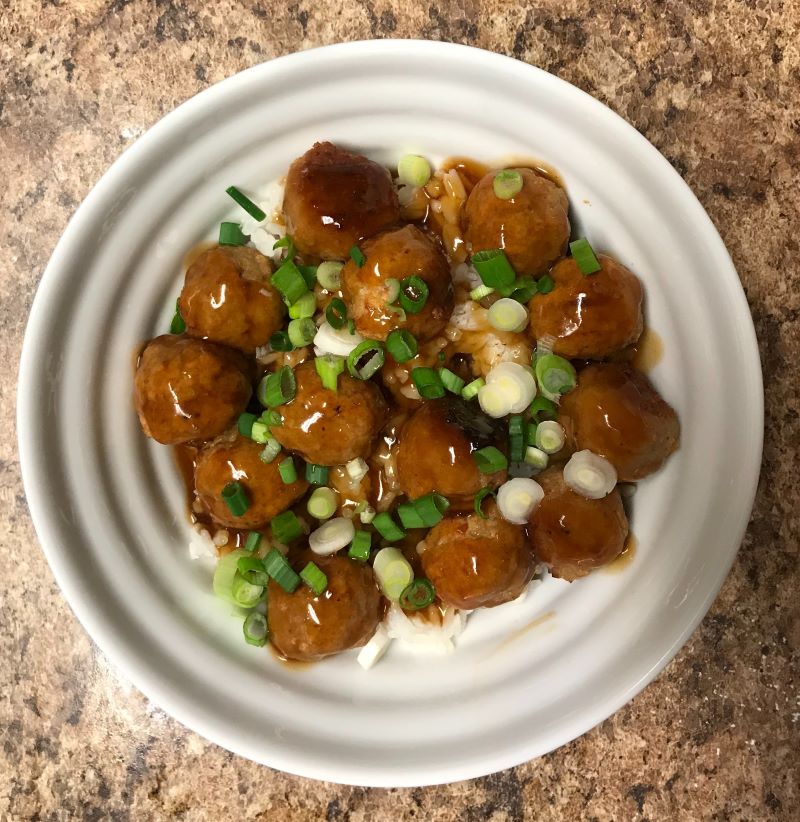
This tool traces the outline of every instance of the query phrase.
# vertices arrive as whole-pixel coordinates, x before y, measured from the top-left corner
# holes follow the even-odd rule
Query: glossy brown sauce
[[[628,533],[622,553],[602,569],[605,573],[616,574],[625,570],[633,561],[636,555],[638,543],[634,534]]]
[[[306,670],[320,660],[303,660],[289,659],[283,656],[279,653],[271,642],[267,642],[266,646],[269,650],[273,658],[287,668],[291,670],[297,671]]]
[[[663,340],[658,333],[651,328],[646,327],[643,332],[639,340],[633,347],[633,355],[631,361],[634,367],[645,374],[649,373],[663,358],[664,354],[664,345]]]
[[[501,651],[519,639],[525,636],[532,631],[552,621],[556,615],[554,611],[548,611],[536,618],[526,625],[518,629],[508,636],[493,649],[489,655],[495,654]]]
[[[182,263],[182,274],[186,272],[192,264],[196,261],[199,256],[209,249],[217,247],[218,243],[211,241],[201,241],[201,242],[192,247],[184,256]]]

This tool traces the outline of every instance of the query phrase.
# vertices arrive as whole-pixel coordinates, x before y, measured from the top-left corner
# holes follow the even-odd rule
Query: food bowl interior
[[[494,55],[441,43],[359,43],[295,55],[250,70],[206,92],[171,114],[122,157],[82,206],[53,257],[34,307],[23,359],[20,400],[21,451],[30,504],[47,557],[74,610],[101,647],[144,692],[190,727],[238,753],[291,772],[342,782],[384,785],[414,785],[477,776],[546,752],[587,730],[622,705],[669,660],[708,608],[734,557],[750,508],[760,454],[761,382],[749,314],[732,265],[709,219],[676,173],[640,135],[600,104],[550,75]],[[241,622],[211,593],[211,564],[189,560],[185,495],[172,453],[142,436],[132,404],[132,367],[138,345],[169,327],[187,250],[213,237],[220,220],[242,217],[224,191],[232,183],[254,194],[284,174],[290,162],[318,140],[335,141],[391,164],[409,150],[437,161],[458,154],[495,164],[516,157],[536,158],[558,169],[567,187],[575,231],[631,268],[645,283],[648,325],[663,339],[664,354],[650,376],[682,420],[682,446],[663,471],[638,486],[631,525],[639,547],[630,562],[570,584],[549,578],[521,601],[473,614],[452,656],[415,656],[395,646],[375,668],[364,672],[350,652],[314,665],[288,666],[242,641]]]

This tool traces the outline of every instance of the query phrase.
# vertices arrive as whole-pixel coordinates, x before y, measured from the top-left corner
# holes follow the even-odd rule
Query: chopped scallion
[[[465,385],[464,380],[453,372],[446,368],[440,368],[438,372],[442,383],[447,390],[455,394],[460,395]]]
[[[249,240],[249,236],[245,235],[242,231],[239,223],[231,222],[221,222],[219,230],[219,245],[232,246],[239,246],[246,245]]]
[[[291,320],[288,326],[288,336],[293,345],[297,347],[303,347],[311,344],[317,332],[317,327],[313,320],[309,317]]]
[[[523,186],[523,179],[521,173],[515,169],[505,169],[496,173],[493,179],[493,191],[498,198],[504,200],[508,200],[512,198],[522,190]]]
[[[558,414],[558,409],[555,403],[548,399],[542,396],[537,396],[533,401],[529,410],[532,420],[537,423],[543,420],[555,420]]]
[[[337,330],[343,328],[347,321],[347,307],[343,300],[339,298],[333,298],[325,309],[325,316],[326,320],[331,327]]]
[[[352,559],[363,562],[365,562],[369,559],[371,548],[371,534],[366,531],[357,530],[355,533],[348,551],[348,556]]]
[[[310,496],[307,503],[307,510],[310,515],[316,519],[321,520],[329,519],[336,512],[337,506],[337,493],[330,488],[326,487],[319,487],[314,490]]]
[[[417,510],[413,502],[408,502],[399,504],[396,510],[403,527],[407,529],[421,528],[425,527],[421,516]]]
[[[244,412],[239,417],[237,423],[237,427],[240,434],[245,437],[250,438],[252,433],[252,429],[254,424],[258,419],[255,414]]]
[[[338,385],[338,376],[344,371],[346,358],[331,354],[326,354],[315,359],[315,367],[324,388],[336,392]]]
[[[298,538],[303,533],[303,529],[296,515],[291,510],[287,510],[271,520],[270,525],[273,538],[283,544],[287,544]]]
[[[255,552],[260,546],[263,536],[260,532],[252,531],[248,533],[248,535],[244,544],[244,550],[251,553]]]
[[[307,481],[312,485],[323,486],[327,484],[329,477],[329,467],[313,463],[307,463],[305,473]]]
[[[535,375],[541,389],[546,396],[556,396],[570,391],[576,384],[576,374],[575,369],[569,361],[562,357],[552,354],[547,354],[537,359],[535,366]]]
[[[279,463],[278,468],[281,478],[284,484],[291,484],[297,481],[298,477],[296,467],[292,456],[287,457]]]
[[[496,289],[502,287],[510,287],[516,279],[515,272],[502,249],[491,249],[478,252],[472,255],[471,261],[485,285]]]
[[[485,385],[485,381],[481,378],[477,378],[465,386],[462,390],[461,394],[464,399],[469,400],[477,396],[481,388]]]
[[[256,222],[261,222],[265,220],[267,216],[265,212],[238,189],[234,186],[231,186],[226,189],[226,193],[252,217]]]
[[[250,608],[255,606],[260,600],[264,593],[264,586],[250,583],[238,570],[234,576],[232,586],[232,596],[235,603],[244,608]]]
[[[474,509],[476,514],[483,519],[488,519],[488,515],[484,513],[482,506],[484,501],[487,496],[495,497],[496,495],[495,491],[488,487],[484,487],[474,496]]]
[[[257,388],[257,398],[262,405],[270,408],[282,405],[292,400],[296,392],[296,379],[292,368],[288,365],[282,367],[277,371],[262,378]]]
[[[310,562],[300,571],[300,577],[313,592],[316,596],[320,596],[326,589],[328,584],[328,578],[314,562]]]
[[[381,342],[366,340],[357,345],[348,356],[347,363],[350,374],[358,379],[367,380],[380,370],[385,361],[385,353]]]
[[[537,285],[538,293],[545,295],[551,292],[556,284],[550,275],[544,275],[538,280]]]
[[[429,297],[429,288],[427,283],[421,278],[417,276],[410,276],[401,281],[400,286],[399,301],[402,308],[409,314],[416,314],[422,311]]]
[[[243,486],[236,480],[225,485],[221,492],[221,497],[234,517],[240,517],[244,515],[248,509],[250,504]]]
[[[288,311],[290,319],[300,319],[313,317],[316,310],[316,299],[313,292],[309,291],[304,294],[294,303],[289,307]]]
[[[416,338],[408,331],[404,329],[395,329],[387,336],[386,343],[386,348],[397,363],[401,364],[415,357],[418,351],[418,344]]]
[[[287,332],[282,330],[279,330],[272,334],[269,341],[270,348],[274,351],[284,352],[293,350],[294,347]]]
[[[426,495],[414,501],[414,506],[425,527],[430,528],[440,522],[450,505],[450,502],[442,495],[434,492]]]
[[[324,261],[317,267],[317,280],[322,287],[329,291],[339,291],[341,284],[341,273],[344,263],[332,261]]]
[[[361,268],[365,264],[366,260],[365,256],[361,250],[357,245],[353,245],[350,249],[349,254],[350,257],[357,267]]]
[[[591,246],[586,238],[580,238],[569,244],[571,254],[582,274],[589,275],[601,270],[601,266]]]
[[[265,616],[257,611],[252,611],[245,619],[243,623],[243,634],[246,642],[251,645],[258,647],[262,647],[266,644],[269,634],[267,620]]]
[[[262,561],[255,557],[240,557],[237,563],[238,572],[250,583],[262,587],[266,585],[268,581],[268,577]]]
[[[433,585],[427,578],[417,578],[403,590],[399,598],[399,605],[405,610],[419,610],[433,603],[435,599],[435,590]]]
[[[391,541],[398,540],[405,536],[405,531],[393,520],[391,515],[387,512],[383,512],[376,515],[371,523],[384,539]]]
[[[508,468],[508,460],[504,454],[497,448],[493,446],[488,446],[472,452],[472,456],[480,472],[484,474],[491,474]]]
[[[404,156],[399,160],[397,169],[399,181],[403,184],[413,186],[418,188],[423,186],[429,181],[431,174],[431,167],[427,160],[423,157],[418,155],[409,154]]]
[[[291,567],[285,557],[276,548],[272,548],[263,561],[266,571],[270,577],[288,593],[294,593],[300,582],[300,577]]]
[[[291,305],[296,302],[309,290],[304,278],[295,263],[290,259],[286,259],[274,273],[271,278],[271,283],[282,295],[287,304]]]
[[[170,333],[175,334],[181,334],[185,332],[186,328],[186,324],[182,316],[180,309],[180,300],[176,299],[176,310],[170,325]]]
[[[412,380],[420,395],[424,399],[436,399],[445,396],[445,388],[439,375],[434,369],[427,367],[417,367],[412,369],[411,374]]]
[[[259,456],[262,461],[268,464],[274,461],[274,460],[281,451],[281,447],[276,439],[269,439],[266,443],[264,449],[260,452]]]

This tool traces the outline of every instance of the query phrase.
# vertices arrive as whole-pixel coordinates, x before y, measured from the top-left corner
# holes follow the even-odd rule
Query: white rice
[[[466,624],[468,613],[448,606],[443,609],[441,624],[436,624],[418,615],[404,612],[398,605],[393,603],[387,612],[384,623],[389,636],[415,652],[440,655],[452,653],[455,647],[454,641],[462,632]]]

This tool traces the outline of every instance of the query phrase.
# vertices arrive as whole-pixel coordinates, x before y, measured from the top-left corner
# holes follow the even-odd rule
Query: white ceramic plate
[[[163,119],[116,162],[79,208],[53,255],[35,299],[23,350],[18,411],[21,462],[31,512],[52,572],[80,620],[105,653],[146,695],[189,727],[234,752],[297,774],[347,783],[394,786],[443,782],[485,774],[543,754],[585,732],[629,700],[672,658],[710,606],[735,556],[751,509],[762,446],[762,384],[753,327],[736,272],[710,220],[680,177],[646,140],[604,106],[561,80],[516,61],[465,47],[428,42],[386,41],[348,44],[295,54],[251,69],[202,93]],[[596,573],[572,585],[549,579],[524,601],[473,615],[454,656],[416,659],[394,651],[369,673],[359,669],[351,653],[300,670],[285,668],[266,651],[243,644],[240,624],[210,592],[210,571],[188,559],[182,488],[169,450],[143,438],[132,405],[132,354],[138,343],[167,329],[179,288],[183,253],[237,211],[223,192],[232,183],[253,191],[284,173],[290,161],[319,139],[338,141],[387,161],[412,148],[437,160],[456,153],[490,161],[517,154],[540,158],[561,171],[570,195],[573,217],[597,248],[613,252],[643,279],[650,325],[664,338],[666,353],[652,377],[682,418],[682,448],[663,471],[639,487],[632,524],[640,549],[623,573]]]

